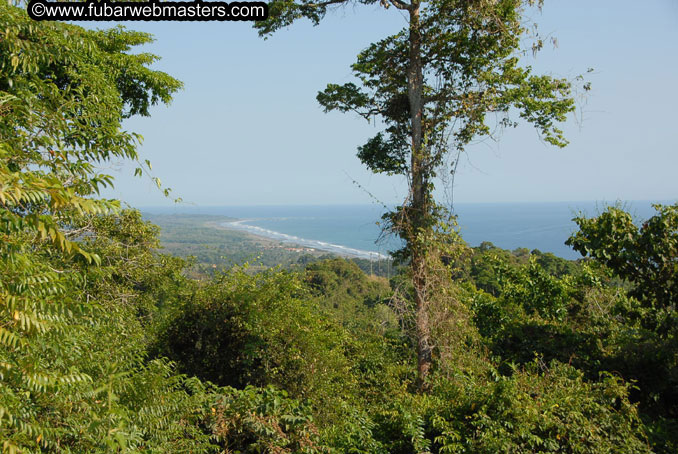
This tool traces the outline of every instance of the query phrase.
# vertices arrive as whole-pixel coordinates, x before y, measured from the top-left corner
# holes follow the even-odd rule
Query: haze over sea
[[[165,208],[147,208],[142,210],[150,213],[203,214],[220,215],[237,218],[240,222],[224,222],[224,227],[245,231],[258,235],[337,253],[373,259],[398,247],[398,239],[388,238],[378,242],[381,229],[377,223],[385,209],[377,204],[371,205],[283,206],[181,207]],[[472,246],[477,246],[484,241],[489,241],[502,248],[511,250],[521,247],[553,253],[566,259],[575,259],[581,256],[563,243],[578,228],[572,220],[580,211],[589,216],[595,216],[610,204],[601,202],[551,202],[547,203],[510,203],[454,204],[463,239]],[[646,219],[655,213],[649,201],[623,202],[623,206],[639,221]]]

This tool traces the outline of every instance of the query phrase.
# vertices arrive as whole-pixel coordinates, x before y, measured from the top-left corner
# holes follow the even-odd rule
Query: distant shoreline
[[[241,232],[266,242],[278,245],[282,243],[290,246],[290,251],[297,252],[306,252],[310,253],[320,251],[329,253],[344,257],[365,259],[374,261],[390,259],[390,257],[377,252],[361,250],[345,246],[322,241],[303,238],[247,224],[248,219],[238,219],[226,221],[213,221],[208,223],[210,226],[227,230]]]
[[[372,260],[386,256],[386,250],[400,249],[397,239],[384,241],[377,250],[374,241],[379,235],[380,208],[368,205],[330,205],[306,206],[289,205],[281,206],[202,207],[189,210],[153,210],[171,216],[191,216],[190,211],[196,211],[194,215],[221,224],[229,220],[247,224],[246,220],[252,220],[249,227],[227,224],[219,227],[231,231],[251,234],[262,239],[313,248],[348,257],[361,257]],[[578,229],[573,219],[580,214],[591,217],[603,211],[606,206],[614,204],[602,202],[507,203],[468,204],[456,203],[455,207],[461,236],[472,248],[488,241],[501,249],[512,250],[520,248],[550,252],[559,257],[576,261],[581,255],[563,243]],[[647,219],[656,214],[649,201],[625,202],[628,211],[638,220]],[[308,238],[316,238],[311,244]],[[280,232],[288,232],[286,237]],[[380,252],[385,255],[374,256]]]

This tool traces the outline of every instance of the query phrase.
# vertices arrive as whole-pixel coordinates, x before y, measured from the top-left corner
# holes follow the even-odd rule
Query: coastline
[[[332,254],[348,258],[357,258],[375,261],[389,259],[390,257],[377,252],[361,250],[317,240],[302,238],[287,234],[247,224],[248,219],[237,219],[226,221],[209,221],[204,225],[219,229],[239,232],[248,236],[268,247],[274,247],[283,248],[289,251],[293,252],[317,254]]]

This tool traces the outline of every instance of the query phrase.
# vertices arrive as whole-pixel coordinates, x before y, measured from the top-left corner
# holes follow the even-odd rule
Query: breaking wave
[[[243,220],[232,221],[220,223],[223,227],[235,230],[244,231],[255,235],[278,240],[284,243],[293,244],[329,252],[348,257],[361,258],[371,260],[377,260],[386,259],[390,258],[386,255],[371,251],[367,251],[321,241],[303,238],[271,230],[245,223],[252,220],[245,219]]]

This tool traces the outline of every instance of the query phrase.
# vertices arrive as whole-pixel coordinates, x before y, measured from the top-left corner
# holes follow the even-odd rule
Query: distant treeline
[[[291,245],[267,239],[262,239],[243,232],[221,228],[219,224],[233,219],[222,216],[206,215],[161,215],[144,213],[144,217],[161,227],[160,240],[164,252],[181,257],[195,257],[194,272],[209,274],[216,269],[221,270],[248,263],[251,270],[260,270],[277,266],[287,269],[302,269],[310,263],[337,257],[337,255],[318,250],[311,253],[307,251],[300,252],[288,250]],[[525,264],[532,255],[547,270],[557,275],[564,275],[575,266],[574,262],[534,249],[520,248],[510,251],[501,249],[487,241],[472,249],[481,252],[491,251],[512,263]],[[371,260],[359,258],[345,258],[355,263],[366,274],[389,278],[395,275],[402,266],[392,259]],[[471,267],[464,267],[466,273],[475,273],[480,276],[484,271],[475,258]],[[492,283],[482,284],[491,289]]]
[[[201,274],[211,274],[217,269],[221,270],[248,263],[251,270],[261,270],[272,267],[279,266],[285,269],[301,269],[308,264],[320,260],[336,257],[338,256],[321,250],[311,251],[291,251],[294,245],[254,236],[243,232],[221,228],[219,224],[233,219],[221,216],[203,215],[163,215],[144,213],[144,218],[153,222],[161,227],[160,241],[164,251],[180,257],[195,257],[193,272]],[[367,274],[384,277],[389,277],[396,273],[392,259],[371,260],[359,258],[348,258]]]

